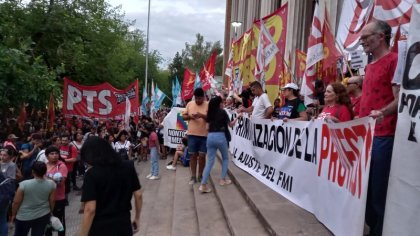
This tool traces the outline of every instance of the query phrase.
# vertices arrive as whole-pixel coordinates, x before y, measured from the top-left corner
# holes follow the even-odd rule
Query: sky
[[[223,44],[226,0],[151,0],[149,33],[150,37],[149,47],[150,51],[155,50],[159,51],[164,61],[160,65],[164,70],[172,60],[176,52],[181,52],[185,47],[185,42],[194,43],[196,38],[195,36],[198,32],[204,36],[204,40],[212,42],[219,41]],[[106,0],[113,6],[121,6],[127,20],[136,20],[134,27],[143,31],[146,36],[147,22],[148,0]]]

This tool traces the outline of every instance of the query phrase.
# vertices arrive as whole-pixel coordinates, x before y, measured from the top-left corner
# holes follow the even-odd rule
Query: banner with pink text
[[[268,120],[252,119],[241,117],[233,129],[232,136],[233,162],[239,167],[252,175],[261,182],[299,206],[312,213],[335,235],[363,235],[365,209],[370,165],[370,157],[375,121],[371,118],[364,118],[342,123],[326,123],[322,120],[316,120],[307,122],[299,121],[289,121],[285,123],[279,120],[275,121]]]

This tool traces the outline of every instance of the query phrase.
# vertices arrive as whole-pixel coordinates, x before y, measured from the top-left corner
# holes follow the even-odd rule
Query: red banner
[[[196,76],[194,72],[193,72],[187,68],[186,68],[184,72],[184,76],[181,93],[182,95],[182,99],[185,100],[191,99],[193,96],[194,88],[194,84]]]
[[[103,119],[110,119],[123,120],[125,115],[126,100],[126,96],[128,97],[131,103],[131,114],[137,121],[138,117],[139,100],[138,93],[138,82],[137,80],[128,86],[126,89],[122,90],[117,89],[108,83],[104,83],[96,86],[83,86],[67,78],[64,78],[64,82],[63,115],[67,118],[74,116]]]

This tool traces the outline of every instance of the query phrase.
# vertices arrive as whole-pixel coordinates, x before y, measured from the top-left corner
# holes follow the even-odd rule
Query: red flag
[[[216,51],[213,51],[213,52],[202,69],[201,70],[199,75],[200,77],[202,88],[205,92],[206,91],[211,88],[211,85],[210,80],[214,78],[215,72],[216,57],[217,57]]]
[[[193,97],[195,78],[196,76],[194,72],[193,72],[187,68],[186,68],[184,72],[184,76],[183,80],[181,93],[182,95],[182,99],[185,100],[190,99]]]
[[[22,103],[20,110],[20,112],[17,120],[18,128],[22,131],[23,131],[25,122],[26,122],[27,117],[26,108],[24,103]]]
[[[296,70],[295,74],[297,78],[302,78],[304,75],[305,70],[306,66],[306,53],[300,50],[296,49],[296,59],[295,70]]]
[[[320,21],[320,16],[319,5],[320,4],[316,3],[312,22],[311,31],[308,40],[308,48],[307,53],[306,68],[304,77],[302,83],[301,89],[301,93],[304,97],[305,106],[314,102],[315,88],[315,81],[317,77],[317,71],[316,64],[324,58],[322,34],[321,33],[322,29]]]
[[[48,114],[47,130],[52,131],[53,131],[54,124],[55,120],[55,113],[54,96],[52,92],[50,95],[50,97],[48,107]]]
[[[340,54],[335,45],[335,41],[330,29],[327,9],[325,9],[325,18],[322,30],[323,40],[324,53],[324,57],[322,61],[322,71],[326,70],[331,67],[336,67],[337,61],[337,60],[340,56]]]

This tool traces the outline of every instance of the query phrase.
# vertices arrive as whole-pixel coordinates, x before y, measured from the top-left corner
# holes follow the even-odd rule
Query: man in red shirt
[[[66,193],[67,195],[70,191],[70,181],[72,181],[74,190],[81,190],[77,187],[75,179],[72,179],[73,171],[74,164],[77,160],[78,151],[74,145],[69,145],[70,141],[68,135],[62,135],[61,138],[60,155],[64,160],[65,163],[68,170],[68,178],[66,178]]]
[[[399,90],[399,85],[392,83],[393,77],[396,67],[398,58],[397,54],[390,51],[391,28],[385,21],[375,21],[366,25],[361,32],[360,42],[363,47],[365,52],[372,54],[373,58],[372,62],[365,67],[365,76],[360,104],[359,117],[370,116],[377,119],[372,147],[371,161],[367,200],[366,211],[366,222],[370,228],[370,235],[381,235],[382,231],[388,183],[397,117],[398,100]]]

